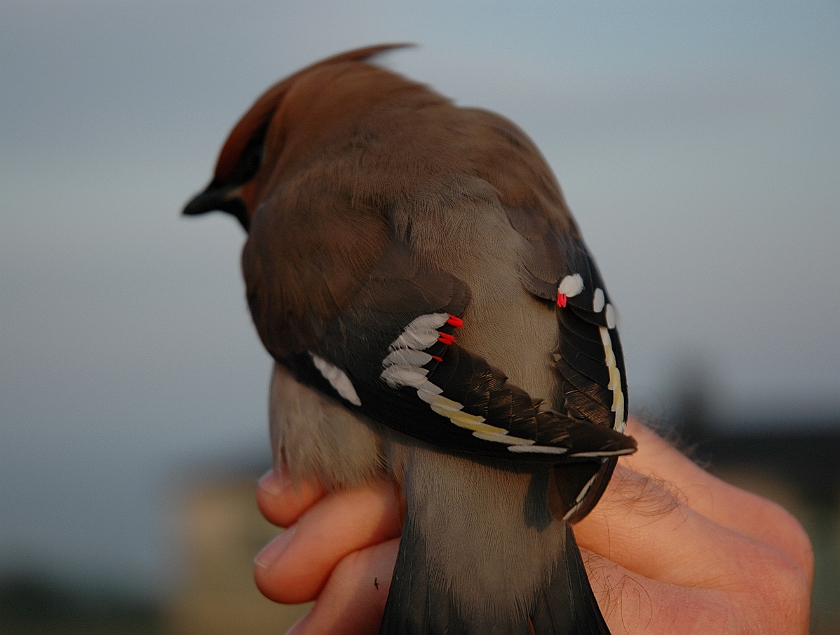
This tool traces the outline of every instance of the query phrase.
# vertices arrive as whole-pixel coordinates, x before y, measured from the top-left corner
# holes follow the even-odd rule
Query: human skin
[[[705,633],[792,635],[808,633],[813,557],[810,542],[800,524],[777,504],[728,484],[707,473],[634,418],[628,421],[627,433],[637,438],[638,452],[620,459],[612,480],[595,510],[573,528],[593,589],[612,634],[663,635]],[[255,559],[254,578],[263,595],[277,602],[290,604],[316,600],[314,608],[290,631],[297,635],[360,635],[378,632],[398,548],[401,528],[400,507],[392,484],[384,480],[362,489],[328,493],[316,483],[304,482],[295,488],[285,471],[270,471],[258,481],[257,502],[266,520],[288,529],[269,543]]]

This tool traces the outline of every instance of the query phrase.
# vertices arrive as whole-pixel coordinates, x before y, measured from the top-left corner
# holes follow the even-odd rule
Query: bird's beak
[[[231,188],[212,181],[207,188],[193,197],[185,206],[182,213],[189,216],[198,215],[213,211],[221,211],[233,215],[248,232],[250,221],[245,205],[241,197],[240,187]]]

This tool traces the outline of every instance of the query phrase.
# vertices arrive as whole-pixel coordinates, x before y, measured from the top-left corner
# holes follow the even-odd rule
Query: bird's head
[[[406,44],[386,44],[349,51],[318,62],[277,83],[266,91],[240,120],[233,129],[222,147],[212,179],[205,189],[193,197],[182,210],[184,215],[197,215],[212,211],[222,211],[233,215],[241,224],[245,230],[249,231],[253,215],[263,192],[269,186],[277,164],[277,156],[283,148],[287,129],[282,120],[281,110],[288,94],[302,84],[306,84],[306,79],[319,71],[349,62],[364,62],[377,55],[392,49],[410,46]]]

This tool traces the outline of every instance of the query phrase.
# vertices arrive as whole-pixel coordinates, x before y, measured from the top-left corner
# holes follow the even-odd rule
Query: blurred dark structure
[[[811,633],[815,635],[840,635],[840,413],[819,418],[807,417],[769,424],[761,419],[725,420],[714,412],[713,394],[714,387],[706,368],[701,364],[683,366],[676,375],[676,399],[671,417],[671,430],[683,450],[708,470],[730,483],[775,501],[792,513],[808,532],[814,548],[815,566]]]
[[[806,421],[781,429],[763,429],[755,422],[725,430],[684,428],[680,430],[679,437],[692,451],[694,458],[708,464],[712,470],[732,467],[747,468],[771,475],[795,486],[810,504],[837,508],[840,492],[840,417],[831,425],[821,421]]]
[[[229,456],[206,458],[200,465],[178,466],[172,480],[184,565],[179,586],[164,605],[151,605],[123,595],[116,588],[112,594],[80,588],[69,588],[47,578],[21,576],[0,580],[0,632],[4,635],[224,635],[235,632],[242,635],[259,635],[285,632],[309,607],[280,607],[259,596],[252,578],[252,556],[278,531],[259,516],[254,500],[255,481],[271,460],[264,452],[251,456]],[[713,375],[704,366],[687,364],[675,374],[674,407],[660,431],[677,437],[682,448],[705,468],[737,486],[775,501],[797,517],[813,541],[816,562],[811,635],[840,635],[840,412],[834,419],[777,421],[771,426],[764,420],[725,421],[715,412]]]
[[[163,620],[159,607],[119,593],[92,592],[88,589],[72,588],[47,578],[29,575],[20,575],[0,580],[0,633],[7,635],[105,635],[109,634],[132,635],[159,635],[163,633]]]

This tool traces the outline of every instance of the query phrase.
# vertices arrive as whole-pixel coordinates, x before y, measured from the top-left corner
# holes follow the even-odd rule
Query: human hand
[[[785,635],[807,633],[813,560],[809,539],[796,520],[777,504],[729,485],[707,473],[633,418],[626,429],[638,442],[638,453],[621,459],[602,499],[590,515],[574,527],[593,590],[612,634],[764,633]],[[260,480],[256,498],[262,514],[271,522],[289,529],[266,546],[256,558],[255,579],[262,593],[274,601],[289,604],[317,600],[313,610],[293,628],[294,635],[376,633],[383,613],[401,532],[398,500],[391,484],[384,481],[360,490],[327,494],[318,484],[306,483],[296,492],[287,475],[271,471]]]

